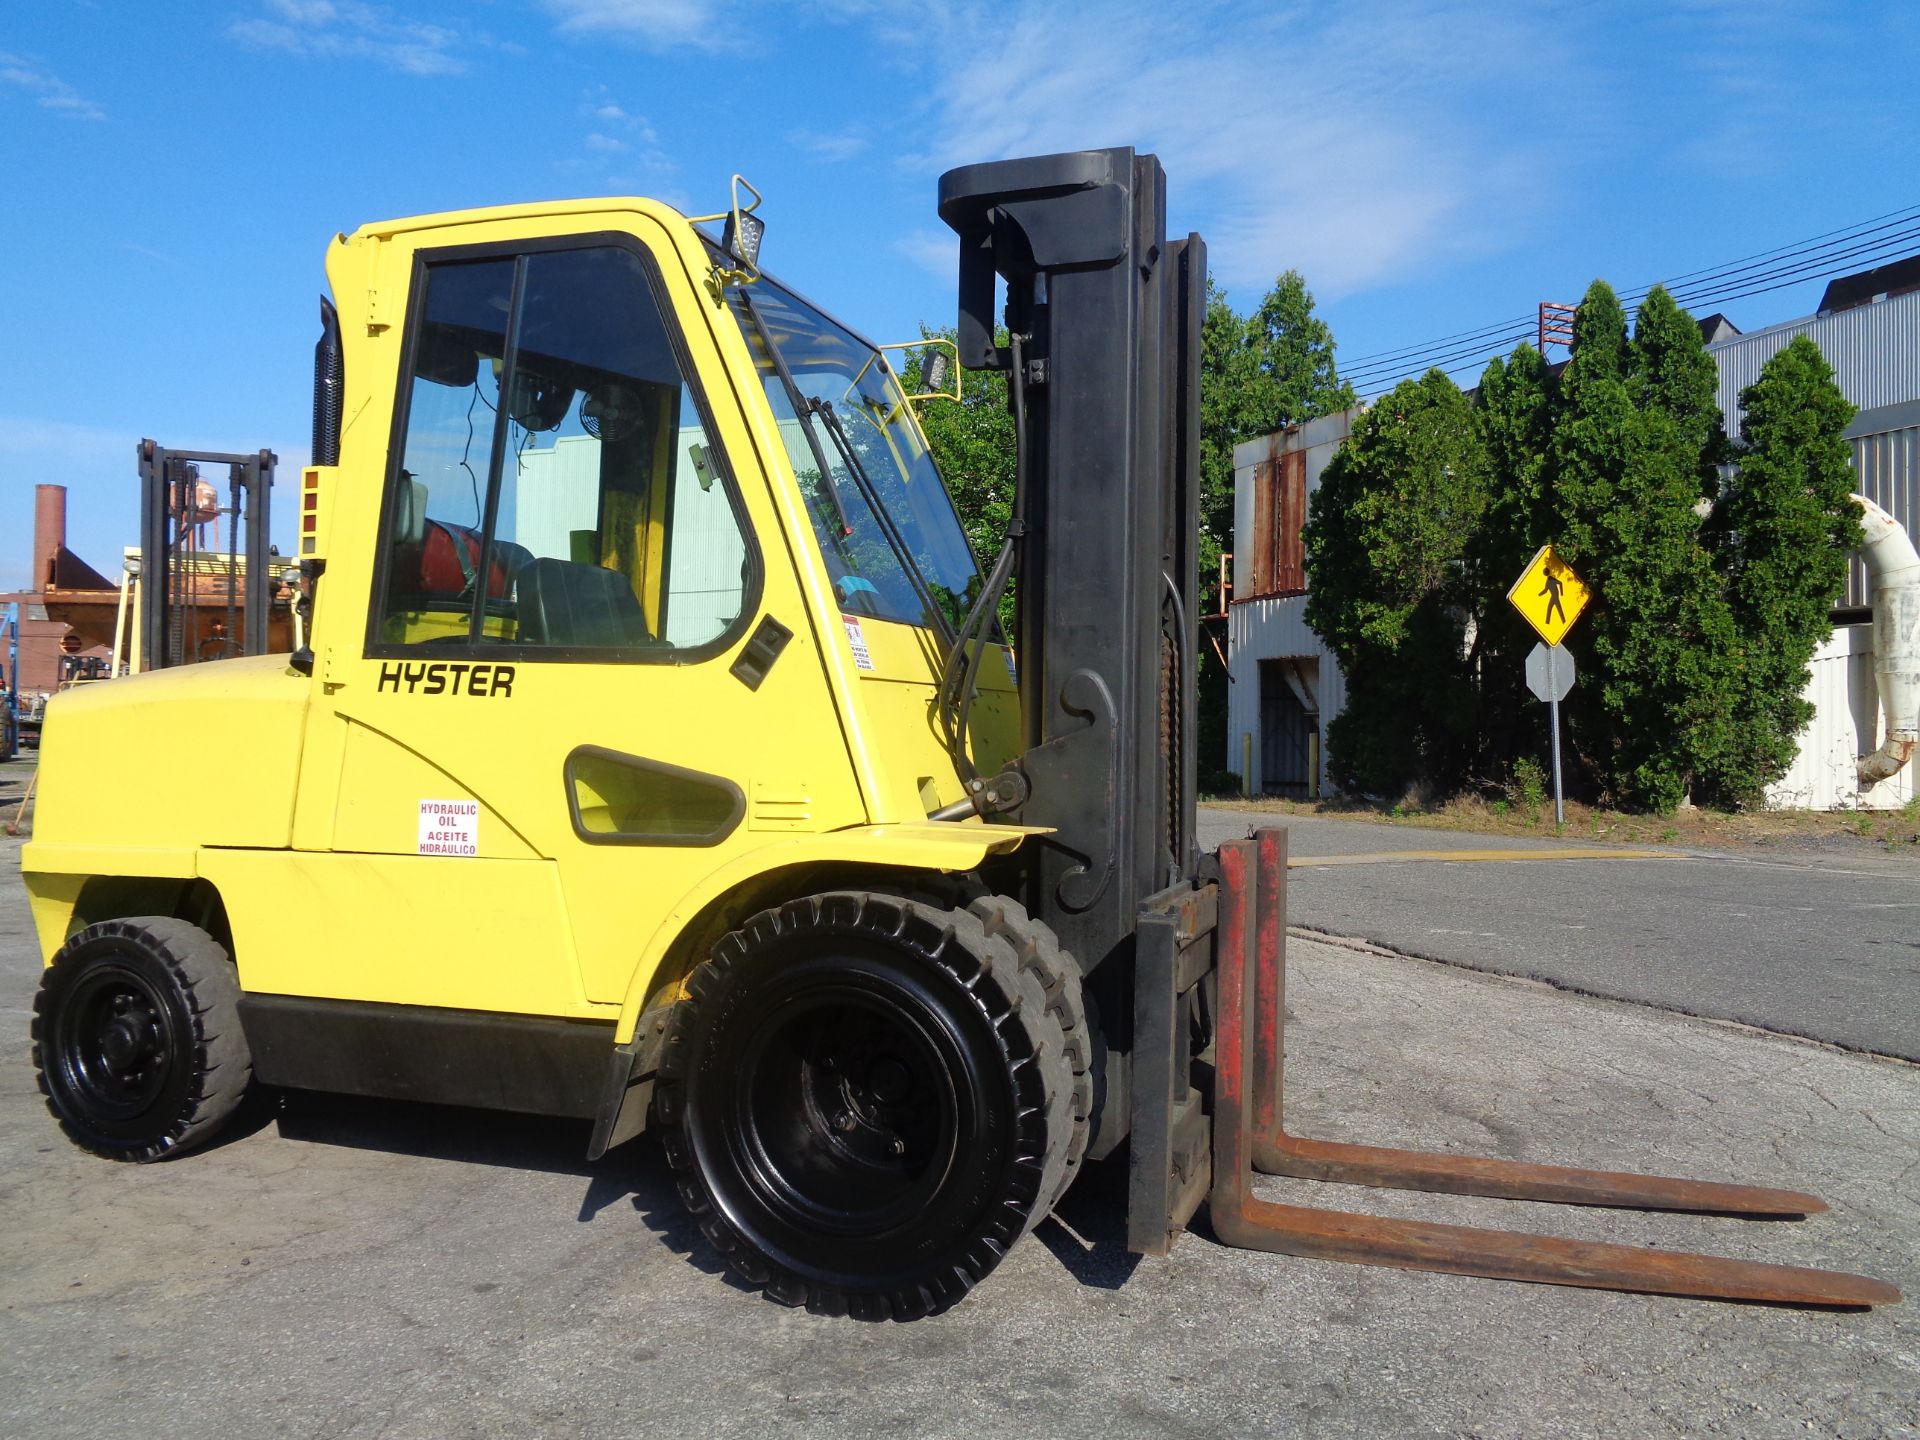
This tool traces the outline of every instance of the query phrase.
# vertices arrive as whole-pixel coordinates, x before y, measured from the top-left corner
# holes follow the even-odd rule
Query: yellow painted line
[[[1410,850],[1341,855],[1289,858],[1288,868],[1394,863],[1398,861],[1447,862],[1477,862],[1593,860],[1686,858],[1686,852],[1677,850],[1585,849],[1574,848],[1553,850]]]

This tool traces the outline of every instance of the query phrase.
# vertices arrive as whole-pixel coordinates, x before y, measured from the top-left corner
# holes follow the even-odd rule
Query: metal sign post
[[[1571,689],[1576,673],[1573,656],[1561,645],[1537,644],[1529,654],[1526,663],[1527,682],[1532,694],[1550,706],[1551,755],[1556,825],[1564,825],[1564,818],[1559,713],[1560,702]]]
[[[1508,593],[1508,599],[1543,639],[1530,653],[1526,662],[1526,679],[1532,694],[1550,706],[1550,731],[1556,826],[1564,825],[1564,813],[1559,714],[1559,703],[1570,690],[1576,674],[1572,655],[1559,643],[1592,598],[1590,590],[1550,545],[1542,545]]]
[[[1549,700],[1550,718],[1550,743],[1556,830],[1564,826],[1564,809],[1559,715],[1560,711],[1559,698]],[[1550,678],[1555,675],[1554,655],[1561,647],[1549,647],[1548,669]]]

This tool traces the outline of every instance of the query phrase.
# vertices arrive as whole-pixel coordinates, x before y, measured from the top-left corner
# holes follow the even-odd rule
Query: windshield
[[[847,613],[939,627],[927,604],[931,603],[947,624],[957,626],[982,583],[978,567],[898,382],[875,347],[764,277],[750,287],[735,287],[730,298],[752,351],[842,606]]]

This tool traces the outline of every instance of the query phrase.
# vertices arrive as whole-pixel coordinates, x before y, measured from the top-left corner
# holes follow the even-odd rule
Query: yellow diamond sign
[[[1591,597],[1589,589],[1549,545],[1544,545],[1534,556],[1506,597],[1548,645],[1558,645],[1586,607]]]

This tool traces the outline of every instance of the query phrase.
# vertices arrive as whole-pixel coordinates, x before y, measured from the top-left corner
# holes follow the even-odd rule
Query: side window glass
[[[500,361],[504,357],[515,266],[508,260],[441,265],[433,268],[414,348],[413,371],[406,396],[408,422],[392,506],[388,551],[388,593],[383,638],[418,643],[465,644],[470,631],[498,407]],[[489,605],[502,605],[508,598],[507,576],[493,576],[488,584]]]
[[[411,393],[405,455],[393,502],[381,639],[386,643],[534,647],[570,651],[660,652],[701,646],[724,635],[742,617],[750,557],[720,461],[684,377],[639,256],[612,246],[537,253],[513,260],[431,266]],[[462,316],[494,313],[496,330],[484,333]],[[507,282],[499,291],[464,272],[483,270]],[[471,443],[465,427],[469,404],[477,418]],[[444,349],[459,355],[460,363],[433,360]]]

